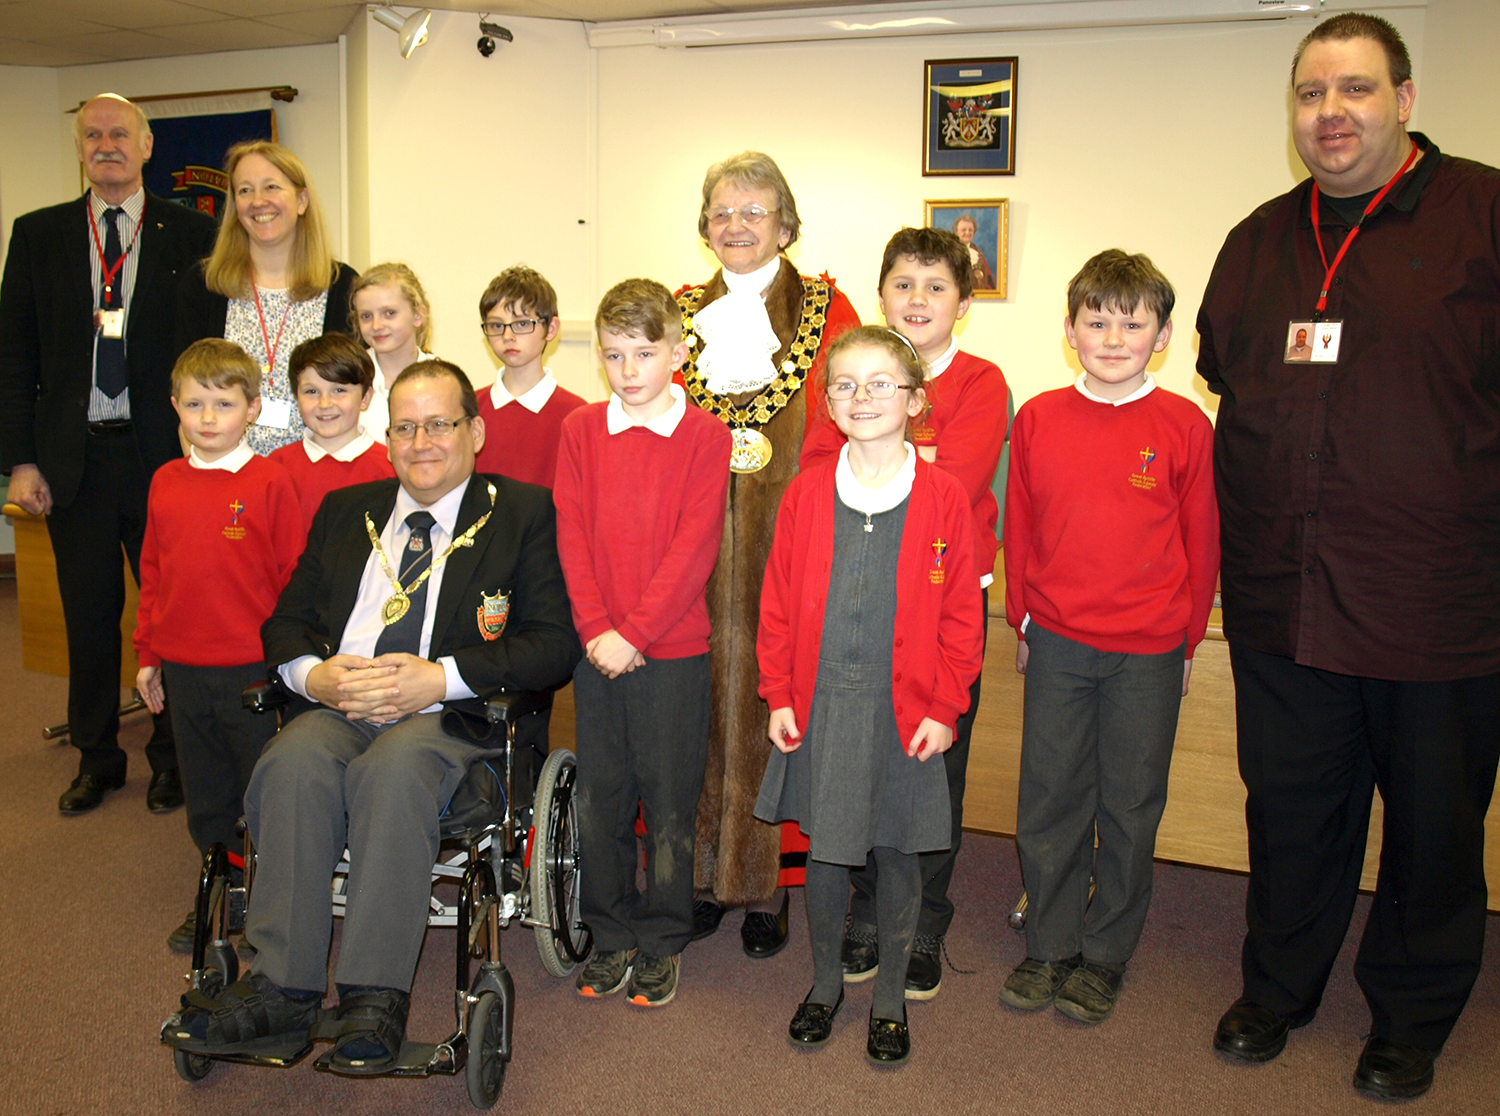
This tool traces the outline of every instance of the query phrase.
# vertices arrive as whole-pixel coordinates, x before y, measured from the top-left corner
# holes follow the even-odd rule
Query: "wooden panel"
[[[16,547],[16,571],[21,630],[23,667],[28,670],[63,676],[68,676],[68,653],[53,550],[44,517],[30,515],[14,504],[5,504],[2,512],[13,521]],[[127,690],[134,686],[139,663],[132,642],[138,603],[137,587],[127,561],[125,565],[126,605],[121,620],[122,659],[120,685]]]
[[[1196,651],[1189,695],[1183,700],[1171,767],[1168,802],[1158,834],[1156,854],[1159,859],[1238,871],[1249,870],[1244,814],[1245,790],[1237,768],[1233,683],[1218,610],[1214,611],[1208,636]],[[1003,569],[997,559],[996,582],[990,589],[990,614],[982,696],[972,740],[964,808],[965,829],[1011,836],[1015,834],[1024,682],[1015,671],[1016,636],[1003,617]],[[1485,863],[1492,911],[1500,911],[1500,800],[1492,800],[1486,823]],[[1374,888],[1381,838],[1382,804],[1377,793],[1373,801],[1362,888]]]

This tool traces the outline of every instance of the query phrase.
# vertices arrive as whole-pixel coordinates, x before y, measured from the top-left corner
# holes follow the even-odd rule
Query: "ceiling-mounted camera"
[[[512,43],[513,37],[511,31],[504,27],[481,19],[480,24],[481,35],[476,44],[479,52],[482,56],[488,58],[495,52],[497,46],[496,39]]]

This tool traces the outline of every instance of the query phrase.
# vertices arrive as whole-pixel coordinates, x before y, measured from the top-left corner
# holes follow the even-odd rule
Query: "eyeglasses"
[[[434,441],[452,436],[460,425],[470,421],[469,415],[459,419],[433,418],[422,423],[406,422],[394,424],[388,428],[387,433],[391,441],[404,442],[413,440],[419,427],[424,431],[429,439]]]
[[[898,390],[913,390],[909,385],[899,385],[889,381],[877,380],[862,385],[867,396],[873,399],[892,399]],[[852,399],[861,386],[851,381],[839,381],[828,385],[825,392],[829,398],[840,400]]]
[[[525,336],[533,332],[537,326],[549,320],[548,318],[528,318],[509,322],[502,322],[486,320],[481,323],[482,330],[485,335],[491,337],[502,337],[508,328],[516,336]]]
[[[747,225],[757,225],[767,216],[777,210],[770,210],[755,204],[742,207],[716,207],[708,210],[706,215],[708,223],[712,225],[723,225],[729,222],[732,215],[738,213],[743,223]]]

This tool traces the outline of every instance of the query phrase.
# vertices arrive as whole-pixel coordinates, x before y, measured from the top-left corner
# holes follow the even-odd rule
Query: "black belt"
[[[112,437],[130,434],[132,430],[132,420],[126,419],[100,422],[91,422],[87,423],[89,434],[98,437]]]

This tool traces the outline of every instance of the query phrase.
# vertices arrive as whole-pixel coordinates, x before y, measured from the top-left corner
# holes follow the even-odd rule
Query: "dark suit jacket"
[[[181,278],[176,296],[177,304],[175,325],[174,358],[195,341],[209,337],[224,338],[227,321],[228,299],[209,290],[204,283],[201,262]],[[359,274],[346,264],[337,263],[337,274],[328,292],[324,322],[324,332],[352,333],[350,322],[350,290]]]
[[[475,476],[464,495],[455,527],[460,534],[489,509],[486,480],[498,489],[494,513],[469,546],[456,549],[446,560],[434,622],[430,659],[452,655],[466,684],[482,698],[500,689],[547,690],[566,684],[581,655],[556,548],[555,514],[548,490],[499,476]],[[384,480],[337,490],[327,495],[312,524],[307,547],[261,634],[270,671],[307,654],[325,658],[337,653],[371,549],[364,521],[366,511],[380,531],[394,508],[399,482]],[[485,640],[479,622],[483,594],[511,593],[510,612],[500,639]],[[309,706],[297,702],[294,713]]]
[[[92,366],[94,300],[89,255],[94,250],[88,228],[88,194],[79,199],[27,214],[15,220],[0,291],[0,466],[8,473],[15,465],[33,463],[39,466],[58,505],[68,506],[76,494],[83,470]],[[175,355],[173,339],[179,276],[211,251],[217,226],[207,215],[147,194],[138,248],[139,258],[130,303],[127,346],[130,402],[134,436],[147,476],[166,461],[181,456],[177,418],[170,404],[170,373]]]

